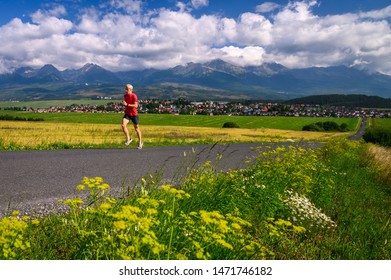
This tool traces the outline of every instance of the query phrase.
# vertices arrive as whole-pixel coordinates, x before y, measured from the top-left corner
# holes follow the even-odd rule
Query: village
[[[147,114],[174,114],[197,115],[258,116],[281,116],[304,117],[326,117],[349,118],[367,117],[376,118],[391,118],[391,109],[354,108],[345,106],[327,106],[307,104],[289,104],[277,102],[246,101],[242,102],[202,101],[203,102],[188,101],[184,99],[172,100],[143,99],[139,101],[139,112]],[[40,112],[80,112],[103,113],[123,113],[124,109],[121,103],[108,100],[108,103],[104,105],[76,104],[65,106],[54,106],[47,108],[18,108],[18,110]]]

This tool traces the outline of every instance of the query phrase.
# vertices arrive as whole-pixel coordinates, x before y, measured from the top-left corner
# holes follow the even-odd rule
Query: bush
[[[340,129],[339,125],[336,123],[331,121],[327,121],[323,123],[323,127],[325,131],[339,131]]]
[[[223,128],[239,128],[239,125],[234,122],[226,122],[223,124]]]
[[[312,124],[311,124],[303,126],[302,130],[305,131],[324,131],[323,127],[318,126],[318,125],[314,123]]]
[[[345,123],[341,123],[343,124],[339,125],[335,122],[329,121],[325,121],[327,122],[318,122],[303,126],[302,130],[305,131],[315,131],[319,132],[328,131],[326,132],[333,131],[338,131],[345,132],[349,130],[347,124]]]
[[[368,142],[385,146],[391,147],[391,130],[386,128],[368,128],[370,129],[366,129],[365,134],[364,132],[363,139],[367,142]]]
[[[344,132],[349,131],[348,126],[346,123],[342,123],[340,126],[340,131]]]

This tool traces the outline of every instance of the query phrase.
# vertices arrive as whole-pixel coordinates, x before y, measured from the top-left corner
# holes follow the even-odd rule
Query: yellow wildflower
[[[101,190],[105,190],[110,189],[110,186],[107,184],[102,184],[98,186],[98,189]]]
[[[147,214],[150,215],[155,215],[159,212],[155,209],[153,208],[148,208],[147,210]]]
[[[111,208],[111,204],[107,203],[101,203],[103,204],[99,205],[98,209],[102,210],[102,211],[106,212]]]
[[[224,247],[229,249],[232,250],[234,249],[232,245],[228,243],[223,239],[219,239],[215,241],[217,241],[217,243],[218,243]]]
[[[114,227],[118,230],[122,230],[126,229],[126,223],[122,220],[118,221],[116,221],[113,223]]]
[[[81,184],[80,184],[75,188],[79,191],[81,191],[85,189],[85,185]]]

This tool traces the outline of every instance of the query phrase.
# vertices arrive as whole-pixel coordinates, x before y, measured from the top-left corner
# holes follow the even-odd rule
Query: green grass
[[[369,124],[363,136],[363,138],[365,141],[373,143],[387,147],[391,147],[391,119],[371,119],[373,118],[369,119]]]
[[[337,187],[333,192],[333,199],[332,203],[328,208],[333,219],[340,225],[338,230],[332,238],[328,240],[330,246],[333,248],[328,258],[349,259],[366,259],[370,260],[379,259],[390,259],[391,255],[391,246],[389,242],[391,235],[391,231],[390,216],[389,212],[391,204],[391,184],[390,177],[379,176],[380,168],[377,164],[390,166],[390,162],[391,150],[383,149],[383,156],[388,155],[388,160],[384,156],[380,162],[371,160],[372,156],[367,148],[372,146],[364,144],[354,143],[342,143],[335,147],[330,147],[331,143],[326,146],[325,150],[328,155],[327,158],[332,161],[332,166],[339,176],[335,176],[335,183]],[[335,155],[341,152],[343,156]]]
[[[389,118],[386,118],[382,119],[370,119],[371,126],[375,127],[376,128],[381,128],[390,129],[391,131],[391,119]]]
[[[322,118],[300,117],[281,117],[259,116],[216,116],[194,115],[180,115],[158,114],[140,114],[140,126],[145,125],[174,126],[201,127],[210,127],[221,128],[227,122],[234,122],[241,128],[268,128],[288,130],[302,130],[303,125],[313,124],[314,120],[322,122],[332,120],[338,124],[347,123],[349,130],[355,130],[358,120],[355,118]],[[101,113],[40,113],[26,112],[0,111],[0,114],[5,114],[13,116],[18,116],[26,118],[42,118],[46,121],[55,122],[88,123],[111,124],[117,124],[121,122],[122,114],[112,113],[103,114]]]
[[[355,141],[333,141],[318,150],[291,147],[259,151],[258,161],[246,169],[220,172],[207,161],[196,169],[190,170],[183,179],[171,186],[159,181],[159,175],[146,175],[137,186],[123,186],[123,193],[114,197],[108,193],[108,187],[101,178],[84,178],[78,188],[81,197],[63,201],[71,208],[69,214],[51,216],[32,221],[28,216],[17,220],[18,212],[10,218],[0,219],[0,248],[8,249],[0,252],[0,258],[11,259],[230,259],[244,260],[251,259],[330,260],[389,260],[391,256],[390,229],[390,183],[377,177],[375,168],[368,154],[368,145]],[[183,157],[183,164],[191,165],[198,160],[195,153]]]
[[[59,106],[69,106],[74,104],[83,105],[105,105],[110,102],[121,102],[121,100],[105,100],[85,99],[80,99],[76,100],[51,100],[29,101],[20,101],[16,102],[8,101],[0,101],[0,109],[2,109],[12,107],[18,107],[23,108],[23,107],[36,109],[41,108],[47,108]]]

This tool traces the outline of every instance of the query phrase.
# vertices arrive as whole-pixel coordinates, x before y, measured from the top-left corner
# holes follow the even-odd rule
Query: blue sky
[[[98,6],[106,1],[99,0],[89,0],[85,1],[73,0],[53,0],[49,1],[21,0],[2,0],[0,4],[0,23],[1,25],[16,17],[23,18],[27,20],[29,15],[35,12],[39,9],[46,8],[56,4],[61,4],[69,8],[72,12],[69,17],[75,16],[75,13],[82,8]],[[205,14],[218,14],[230,17],[237,17],[242,13],[255,11],[256,7],[266,2],[271,2],[284,6],[290,1],[284,0],[269,1],[251,0],[210,0],[208,1],[199,1],[199,3],[208,3],[193,12],[198,16]],[[374,10],[383,8],[391,4],[389,0],[325,0],[317,2],[320,4],[313,10],[319,15],[332,15],[353,12]],[[148,9],[170,8],[175,10],[176,4],[181,1],[167,0],[150,0],[143,3],[144,7]],[[185,3],[190,1],[182,1]]]
[[[354,66],[391,75],[391,2],[387,0],[296,0],[287,1],[235,0],[153,0],[149,1],[135,0],[102,0],[98,1],[66,0],[37,1],[25,0],[2,0],[0,4],[0,73],[10,72],[17,67],[28,66],[37,68],[47,64],[52,64],[61,70],[81,67],[87,63],[95,63],[107,69],[114,71],[151,68],[163,69],[191,62],[204,62],[219,58],[240,66],[259,65],[266,63],[279,63],[291,68],[299,68],[315,66],[320,67],[336,65]]]

